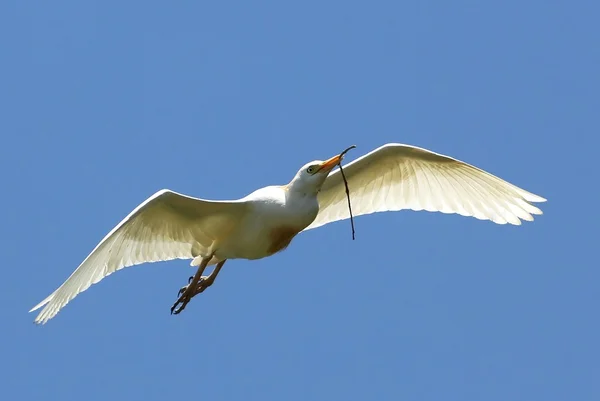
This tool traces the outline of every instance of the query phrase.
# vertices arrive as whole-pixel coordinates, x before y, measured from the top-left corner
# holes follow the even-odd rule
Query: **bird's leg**
[[[192,297],[202,292],[214,283],[215,279],[226,260],[219,262],[211,274],[207,276],[201,276],[197,284],[192,293],[191,297]],[[193,276],[188,279],[188,284],[180,288],[178,295],[179,296],[190,287]]]
[[[194,290],[197,286],[200,279],[201,279],[202,275],[210,260],[212,259],[213,255],[208,255],[202,259],[197,271],[190,283],[187,287],[182,293],[180,290],[180,295],[178,299],[171,308],[171,314],[178,314],[185,309],[186,306],[194,295]],[[178,309],[179,303],[181,305]]]
[[[195,288],[192,297],[202,292],[206,289],[213,284],[219,272],[224,264],[225,264],[226,260],[222,260],[224,261],[219,262],[209,276],[202,276],[198,283],[196,288]]]

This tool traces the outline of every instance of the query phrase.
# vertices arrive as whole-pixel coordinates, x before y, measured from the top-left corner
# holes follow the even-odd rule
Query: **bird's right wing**
[[[226,237],[246,211],[246,203],[241,201],[209,201],[187,196],[168,190],[161,190],[150,197],[136,208],[111,231],[104,238],[62,285],[30,311],[34,311],[45,305],[35,320],[36,323],[44,323],[53,317],[73,298],[107,276],[122,268],[147,262],[165,261],[175,259],[189,259],[205,254],[214,242]]]
[[[446,213],[455,213],[501,224],[521,224],[521,220],[533,220],[533,214],[542,214],[541,210],[531,204],[533,202],[544,202],[545,199],[522,189],[478,168],[456,159],[424,149],[408,145],[398,144],[387,144],[353,161],[343,168],[348,184],[353,214],[356,216],[378,212],[395,211],[405,209],[435,211]],[[328,176],[318,196],[320,209],[315,221],[304,230],[315,228],[328,223],[349,218],[349,212],[343,179],[338,168]]]

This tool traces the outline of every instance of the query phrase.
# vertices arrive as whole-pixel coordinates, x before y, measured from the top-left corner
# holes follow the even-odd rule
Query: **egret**
[[[356,159],[340,170],[344,152],[323,161],[314,161],[302,166],[288,184],[261,188],[238,200],[208,200],[191,197],[166,189],[158,191],[138,206],[106,235],[63,284],[29,312],[42,308],[34,322],[45,324],[76,296],[104,278],[122,268],[144,263],[191,258],[191,266],[197,267],[196,273],[180,291],[170,313],[179,314],[192,298],[212,285],[225,262],[230,259],[258,260],[284,250],[298,233],[350,217],[346,195],[350,195],[353,214],[357,216],[380,212],[406,209],[457,214],[500,224],[521,225],[521,220],[532,221],[534,215],[541,215],[543,211],[531,204],[547,200],[476,167],[451,157],[410,145],[391,143],[382,146]],[[208,275],[203,275],[206,268],[213,265],[215,269]]]

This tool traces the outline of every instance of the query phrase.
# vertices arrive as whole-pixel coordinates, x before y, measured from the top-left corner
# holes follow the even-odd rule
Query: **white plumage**
[[[471,216],[483,220],[490,220],[496,223],[520,225],[522,220],[533,221],[532,214],[542,214],[541,210],[528,202],[544,202],[546,199],[528,192],[478,168],[453,158],[413,146],[398,144],[387,144],[355,160],[343,167],[351,195],[352,211],[355,216],[377,212],[394,211],[405,209],[435,211]],[[308,228],[315,228],[334,221],[349,218],[349,213],[343,180],[339,169],[331,173],[323,185],[318,196],[320,210],[316,219]]]
[[[297,233],[350,217],[344,183],[339,169],[329,174],[341,160],[340,154],[324,162],[316,161],[304,165],[288,185],[262,188],[241,199],[232,201],[212,201],[190,197],[167,190],[157,192],[137,207],[110,232],[105,237],[62,285],[29,312],[42,308],[35,323],[44,323],[53,317],[74,297],[105,277],[122,268],[143,263],[179,259],[192,259],[192,265],[200,267],[193,282],[182,290],[183,294],[177,302],[183,305],[178,314],[191,298],[212,284],[220,268],[227,259],[260,259],[285,249]],[[357,216],[371,213],[407,209],[455,213],[501,224],[521,225],[521,220],[532,221],[534,216],[543,212],[530,203],[546,200],[467,163],[417,147],[400,144],[387,144],[355,160],[344,167],[350,193],[353,214]],[[210,276],[201,276],[205,267],[214,264],[218,266]]]

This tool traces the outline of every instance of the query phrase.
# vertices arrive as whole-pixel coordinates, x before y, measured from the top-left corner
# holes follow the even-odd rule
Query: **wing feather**
[[[240,201],[209,201],[187,196],[168,190],[161,190],[144,201],[107,234],[104,238],[62,285],[46,298],[30,310],[30,312],[45,306],[35,319],[36,323],[45,323],[52,318],[70,301],[76,296],[109,275],[123,268],[148,262],[166,261],[176,259],[191,259],[197,256],[207,254],[213,244],[225,238],[244,213],[247,203]]]
[[[355,216],[379,212],[409,209],[417,211],[424,210],[432,212],[454,213],[500,224],[521,225],[521,220],[532,221],[534,215],[541,215],[542,211],[530,203],[547,201],[545,199],[518,187],[474,166],[453,158],[421,148],[402,144],[387,144],[355,160],[343,168],[348,181],[353,211]],[[318,195],[320,211],[313,223],[304,230],[312,229],[328,223],[349,218],[344,184],[339,168],[330,174]]]

